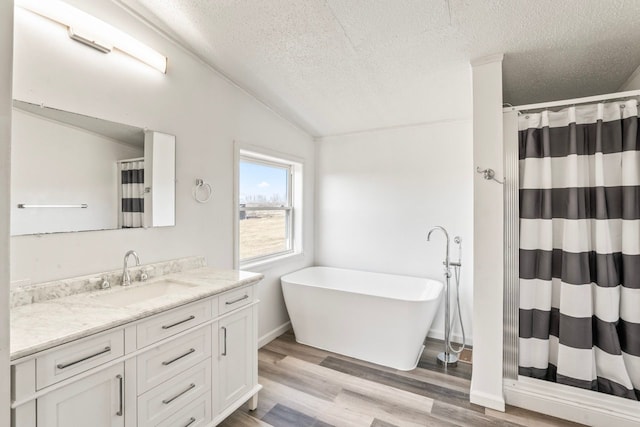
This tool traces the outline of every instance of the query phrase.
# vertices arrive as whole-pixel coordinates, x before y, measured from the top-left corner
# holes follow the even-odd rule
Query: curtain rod
[[[546,109],[556,107],[566,107],[578,104],[584,104],[602,101],[622,100],[622,99],[640,96],[640,90],[635,90],[633,91],[620,92],[601,95],[564,100],[517,106],[503,108],[503,112],[507,112],[516,111],[520,112],[528,110]]]
[[[136,158],[117,160],[116,163],[126,163],[131,162],[144,161],[144,157],[138,157],[140,158]]]

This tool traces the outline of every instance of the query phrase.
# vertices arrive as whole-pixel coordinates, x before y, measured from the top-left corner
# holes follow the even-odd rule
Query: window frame
[[[235,156],[234,211],[234,264],[236,268],[254,267],[302,254],[302,181],[303,161],[290,155],[259,147],[236,142]],[[269,254],[252,257],[240,260],[240,212],[261,211],[267,210],[285,211],[285,222],[287,229],[287,249]],[[248,162],[287,170],[287,205],[283,207],[267,206],[240,207],[240,166],[241,162]]]

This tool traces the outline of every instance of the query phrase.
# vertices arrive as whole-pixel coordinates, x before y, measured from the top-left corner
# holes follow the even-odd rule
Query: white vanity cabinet
[[[254,380],[252,349],[255,341],[253,335],[253,317],[251,309],[243,309],[221,320],[219,324],[220,348],[219,352],[218,375],[219,409],[222,410],[226,409],[245,394],[250,391],[253,386]]]
[[[96,427],[124,427],[124,364],[120,363],[109,368],[101,370],[96,373],[51,392],[37,399],[37,427],[45,427],[87,426]]]
[[[214,427],[249,399],[251,410],[257,406],[257,394],[261,387],[257,382],[257,302],[254,298],[254,285],[249,285],[181,306],[17,360],[12,364],[12,427],[136,427],[169,426]]]

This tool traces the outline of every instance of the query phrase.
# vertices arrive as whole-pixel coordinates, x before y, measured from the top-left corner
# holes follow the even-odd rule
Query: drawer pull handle
[[[171,398],[163,400],[162,401],[163,404],[169,404],[176,399],[188,392],[196,387],[195,383],[191,383],[188,388]]]
[[[171,364],[195,352],[196,350],[193,348],[190,349],[190,350],[185,353],[170,360],[162,362],[162,365],[166,366]]]
[[[226,356],[227,354],[227,328],[225,327],[221,327],[221,328],[223,332],[223,347],[222,356]]]
[[[169,325],[164,325],[163,324],[162,329],[169,329],[173,327],[177,326],[181,324],[192,320],[196,317],[192,315],[188,317],[188,318],[177,322]]]
[[[123,416],[124,408],[124,380],[122,375],[117,375],[116,377],[119,381],[119,409],[117,413],[115,414],[118,416]]]
[[[232,305],[239,302],[249,298],[249,296],[250,295],[246,294],[244,296],[231,301],[226,301],[225,304],[228,305]]]
[[[62,364],[58,364],[55,366],[59,369],[64,369],[93,358],[109,352],[111,351],[111,347],[107,346],[102,350],[96,353],[80,359],[72,362]]]
[[[193,424],[196,420],[196,418],[192,417],[188,420],[190,421],[183,427],[188,427]]]

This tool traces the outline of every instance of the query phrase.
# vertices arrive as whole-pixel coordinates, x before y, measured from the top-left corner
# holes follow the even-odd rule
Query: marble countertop
[[[11,360],[15,360],[49,348],[132,322],[175,307],[236,288],[256,283],[263,278],[262,274],[233,270],[221,270],[205,267],[157,277],[142,283],[137,282],[126,288],[119,286],[106,290],[97,290],[20,306],[12,308],[10,312],[11,331],[10,342]],[[174,292],[122,307],[101,301],[100,296],[109,293],[123,292],[136,287],[141,287],[165,280],[172,280],[190,284]]]

